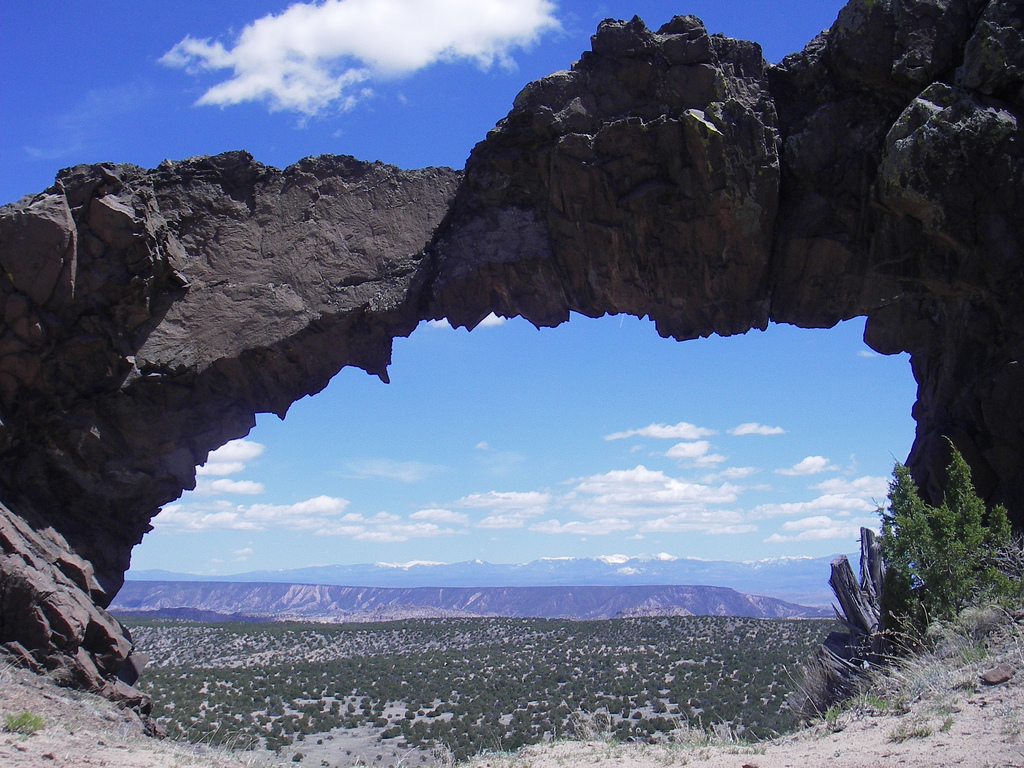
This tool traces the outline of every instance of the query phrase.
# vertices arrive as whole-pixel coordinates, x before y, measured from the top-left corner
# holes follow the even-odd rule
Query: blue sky
[[[779,326],[738,337],[677,343],[659,338],[649,322],[628,317],[576,318],[564,326],[539,331],[521,320],[490,319],[471,333],[429,322],[395,344],[390,386],[358,370],[344,370],[321,395],[295,403],[285,422],[264,414],[247,440],[225,446],[201,471],[198,489],[167,508],[133,558],[134,567],[217,573],[329,563],[484,560],[515,563],[541,557],[658,553],[724,560],[851,552],[857,525],[872,522],[894,460],[905,458],[914,435],[910,412],[915,389],[906,358],[877,356],[863,345],[861,320],[818,332]],[[840,1],[551,2],[540,0],[337,0],[289,7],[288,2],[9,2],[1,12],[6,33],[0,61],[5,129],[0,139],[0,203],[46,187],[59,168],[83,162],[117,161],[153,167],[162,160],[245,148],[262,162],[282,167],[310,154],[337,153],[409,167],[463,164],[471,148],[506,111],[525,82],[569,65],[585,49],[600,18],[639,15],[655,28],[678,12],[700,15],[711,31],[759,41],[771,61],[799,48],[835,18]]]

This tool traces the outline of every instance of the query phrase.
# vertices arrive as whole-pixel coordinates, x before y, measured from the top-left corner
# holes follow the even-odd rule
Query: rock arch
[[[68,682],[131,698],[133,692],[112,681],[131,645],[103,609],[120,587],[130,554],[160,507],[194,485],[195,469],[215,447],[249,432],[257,412],[285,413],[295,399],[319,391],[340,368],[354,364],[385,379],[392,341],[432,317],[471,327],[492,311],[554,326],[576,312],[649,315],[663,335],[680,340],[765,327],[769,321],[824,328],[866,314],[866,341],[879,352],[908,351],[918,383],[917,437],[908,462],[928,495],[937,493],[947,435],[969,459],[982,493],[1009,505],[1017,527],[1024,525],[1023,285],[1024,223],[1024,44],[1015,0],[851,0],[830,29],[778,65],[765,64],[758,45],[710,35],[694,17],[677,17],[655,32],[638,20],[602,23],[579,63],[525,87],[510,113],[474,150],[463,173],[441,168],[410,171],[333,156],[304,159],[283,171],[263,166],[243,152],[164,163],[152,170],[108,163],[63,170],[52,188],[0,210],[0,546],[0,642],[11,656],[64,673]]]

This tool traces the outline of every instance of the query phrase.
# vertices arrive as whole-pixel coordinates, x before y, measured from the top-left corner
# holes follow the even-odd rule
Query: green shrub
[[[27,735],[36,732],[44,727],[45,721],[43,717],[27,711],[23,711],[16,715],[6,715],[5,720],[6,730]]]
[[[999,553],[1012,546],[1012,533],[1005,508],[999,505],[987,511],[984,502],[975,492],[970,475],[970,468],[951,442],[952,459],[947,469],[947,480],[942,504],[935,508],[922,501],[907,466],[897,462],[889,488],[889,506],[878,509],[882,519],[881,548],[888,567],[882,599],[883,623],[887,629],[922,630],[933,620],[952,620],[968,605],[1010,595],[1014,589],[1011,580],[998,567]]]

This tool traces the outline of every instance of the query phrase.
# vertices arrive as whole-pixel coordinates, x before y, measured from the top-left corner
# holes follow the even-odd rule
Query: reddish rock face
[[[765,64],[757,45],[709,35],[694,17],[677,17],[654,33],[640,21],[603,22],[579,63],[525,87],[508,116],[475,148],[464,173],[444,169],[410,171],[338,157],[308,158],[280,172],[240,152],[162,164],[154,170],[112,165],[81,166],[62,172],[53,188],[0,210],[0,501],[6,503],[0,564],[0,644],[27,662],[68,670],[68,679],[87,686],[106,686],[131,646],[103,610],[121,584],[130,553],[161,506],[195,484],[195,468],[211,450],[250,431],[257,411],[284,414],[293,400],[320,390],[341,367],[354,364],[385,379],[392,341],[430,317],[472,327],[491,311],[554,326],[576,312],[650,315],[663,335],[679,339],[739,333],[775,321],[820,328],[866,314],[866,341],[881,353],[910,352],[919,387],[917,439],[908,462],[927,497],[939,494],[948,436],[970,462],[980,492],[1009,506],[1017,528],[1024,527],[1024,313],[1020,307],[1024,277],[1024,44],[1015,0],[852,0],[830,29],[775,67]]]

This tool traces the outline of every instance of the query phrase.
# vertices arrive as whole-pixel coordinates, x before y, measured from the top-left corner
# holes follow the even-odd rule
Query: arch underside
[[[258,411],[284,415],[294,400],[320,390],[343,366],[356,365],[385,379],[393,337],[408,335],[421,320],[442,318],[471,327],[491,312],[548,326],[567,321],[569,313],[649,315],[662,335],[680,340],[740,333],[775,322],[818,328],[866,315],[866,342],[881,353],[909,352],[918,386],[917,435],[908,463],[927,497],[939,494],[949,437],[968,459],[982,495],[1007,504],[1018,528],[1024,526],[1024,400],[1022,296],[1024,49],[1012,2],[872,2],[852,0],[831,29],[776,66],[765,64],[757,44],[708,35],[699,19],[678,16],[655,33],[638,20],[603,23],[574,69],[528,84],[507,116],[474,150],[463,172],[437,168],[409,171],[334,155],[305,159],[282,171],[261,165],[243,151],[162,164],[154,170],[107,164],[68,168],[47,191],[0,209],[0,419],[1,643],[28,662],[61,669],[83,686],[104,687],[129,651],[123,636],[102,610],[120,587],[132,550],[161,506],[195,485],[195,468],[211,450],[250,431]],[[54,585],[69,596],[59,605],[36,598]]]

